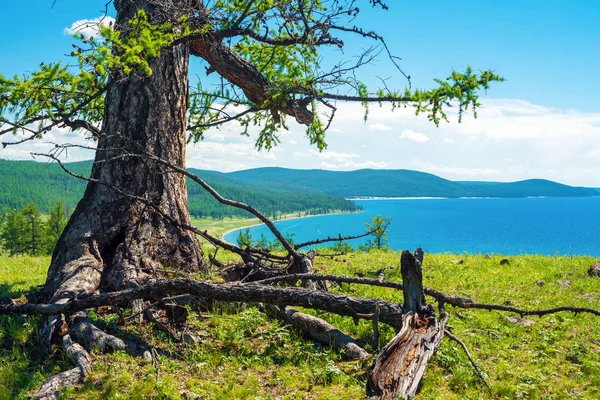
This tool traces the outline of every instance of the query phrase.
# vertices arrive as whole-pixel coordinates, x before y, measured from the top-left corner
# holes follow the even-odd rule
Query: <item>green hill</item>
[[[349,197],[490,197],[525,197],[536,196],[559,197],[582,197],[597,196],[598,192],[594,189],[570,186],[542,179],[534,179],[508,183],[486,182],[458,182],[447,180],[432,174],[408,170],[373,170],[367,169],[352,171],[299,170],[280,168],[260,168],[229,173],[224,176],[253,184],[257,187],[270,188],[292,192],[320,192]]]
[[[32,201],[43,211],[47,210],[57,201],[61,200],[68,210],[73,210],[83,194],[86,183],[65,173],[58,165],[31,161],[0,160],[0,211],[9,208],[20,208]],[[209,171],[190,170],[204,179],[225,197],[248,203],[266,214],[305,212],[312,213],[326,213],[332,210],[357,211],[358,207],[354,203],[339,196],[319,193],[294,193],[254,187],[244,182],[237,181],[223,174]],[[221,205],[198,185],[188,180],[189,208],[192,216],[220,218],[227,216],[249,216],[245,211]],[[91,161],[66,164],[70,169],[81,175],[88,175],[92,165]]]
[[[536,196],[559,197],[583,197],[600,195],[596,189],[569,186],[546,180],[536,179],[510,183],[484,182],[454,182],[431,174],[407,170],[361,170],[345,172],[320,170],[299,170],[280,168],[260,168],[227,173],[189,169],[194,173],[203,178],[224,196],[250,204],[267,214],[304,212],[323,213],[332,210],[356,211],[358,206],[342,197],[521,197]],[[29,202],[34,202],[41,211],[47,210],[58,200],[62,201],[68,209],[73,210],[83,194],[85,183],[64,173],[58,165],[31,161],[0,160],[0,210],[10,208],[20,208]],[[188,181],[189,207],[192,215],[219,218],[227,216],[247,216],[247,212],[221,205],[194,182]],[[81,175],[87,175],[91,167],[91,161],[67,164],[70,169]]]

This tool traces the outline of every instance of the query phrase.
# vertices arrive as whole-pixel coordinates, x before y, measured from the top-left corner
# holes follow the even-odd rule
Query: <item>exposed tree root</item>
[[[74,342],[68,334],[62,337],[63,348],[69,358],[76,366],[69,370],[65,371],[53,376],[47,380],[33,398],[35,400],[50,400],[57,399],[60,393],[61,388],[74,385],[80,383],[91,370],[92,364],[90,354],[80,345]]]
[[[104,353],[122,350],[127,352],[132,355],[139,355],[143,349],[132,342],[127,342],[115,336],[108,334],[94,325],[91,320],[86,317],[85,313],[79,312],[73,316],[73,323],[69,330],[69,334],[79,343],[83,344],[85,348],[88,352],[95,352]]]
[[[156,328],[166,333],[176,342],[181,342],[181,336],[170,326],[162,321],[160,316],[156,308],[150,307],[145,310],[144,314],[149,321],[153,323]]]
[[[268,316],[274,317],[287,323],[299,330],[306,336],[321,343],[326,346],[330,346],[336,349],[341,350],[345,359],[350,360],[360,360],[370,357],[369,353],[357,343],[354,339],[326,321],[320,318],[300,312],[291,308],[282,308],[272,305],[266,305],[264,308]]]

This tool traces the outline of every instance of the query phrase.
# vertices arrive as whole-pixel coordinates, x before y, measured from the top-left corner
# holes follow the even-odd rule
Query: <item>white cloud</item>
[[[413,131],[414,130],[407,129],[402,132],[402,133],[399,137],[399,138],[419,143],[423,143],[429,141],[429,137],[422,133]]]
[[[99,25],[108,26],[114,25],[115,19],[109,16],[103,16],[92,19],[85,19],[76,21],[69,27],[64,29],[64,33],[68,35],[80,34],[87,38],[93,37],[97,39],[100,35],[99,30]]]
[[[320,163],[320,167],[324,169],[333,170],[346,170],[369,169],[382,169],[388,167],[388,163],[381,161],[372,161],[358,162],[351,160],[347,160],[337,164],[330,163],[323,161]]]
[[[381,123],[375,123],[373,124],[369,124],[368,127],[370,130],[381,131],[391,131],[392,129],[391,127]]]
[[[323,168],[339,170],[370,168],[412,169],[430,172],[452,180],[479,180],[512,181],[533,178],[543,178],[574,185],[600,187],[600,112],[590,113],[544,107],[521,100],[501,99],[482,99],[483,105],[476,120],[466,115],[460,125],[452,115],[450,123],[442,123],[437,128],[424,116],[416,117],[411,107],[398,109],[392,112],[387,108],[374,107],[370,109],[369,118],[392,129],[388,131],[373,131],[362,119],[364,111],[359,104],[337,104],[336,118],[327,134],[328,149],[322,152],[309,145],[304,126],[288,120],[289,131],[281,134],[282,142],[270,152],[254,150],[258,127],[250,127],[250,137],[240,135],[242,129],[239,124],[231,123],[208,131],[203,142],[189,145],[187,151],[188,166],[225,171],[268,166],[281,166],[289,168]],[[52,145],[44,141],[93,143],[83,139],[83,135],[63,129],[53,131],[46,135],[43,141],[34,141],[0,150],[0,158],[30,158],[30,151],[48,150]],[[93,157],[88,150],[88,156],[73,150],[68,153],[68,161]]]
[[[89,139],[89,134],[85,131],[71,131],[71,129],[66,127],[55,127],[44,134],[42,138],[28,141],[18,145],[9,145],[4,148],[0,148],[0,158],[6,159],[23,160],[30,160],[34,157],[33,153],[47,154],[52,153],[63,161],[69,162],[73,162],[91,159],[94,157],[94,151],[77,147],[71,147],[56,154],[56,144],[64,145],[69,144],[76,146],[90,147],[94,148],[97,143]],[[19,133],[13,136],[5,136],[1,137],[3,142],[17,142],[30,136],[30,133],[24,134]],[[50,161],[50,159],[42,156],[35,156],[36,161]],[[38,127],[30,124],[29,128],[35,129]]]
[[[207,141],[215,140],[218,141],[223,141],[225,140],[225,136],[224,134],[217,131],[209,131],[204,134],[204,140]]]
[[[293,155],[295,159],[299,160],[303,159],[312,161],[311,167],[313,168],[318,164],[320,168],[334,170],[353,170],[367,168],[378,169],[387,167],[388,163],[384,161],[375,161],[371,160],[365,161],[356,160],[362,157],[356,153],[341,153],[330,151],[317,152],[319,151],[312,149],[305,150],[304,149],[294,151]]]
[[[350,159],[357,158],[361,157],[355,153],[340,153],[332,151],[326,151],[320,152],[314,149],[300,149],[293,152],[294,157],[299,158],[316,158],[320,160],[340,161],[344,161]]]

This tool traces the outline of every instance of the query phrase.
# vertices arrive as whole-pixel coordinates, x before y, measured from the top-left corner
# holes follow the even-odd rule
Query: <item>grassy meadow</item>
[[[98,325],[108,331],[154,347],[160,356],[157,366],[121,352],[105,355],[94,355],[94,369],[84,384],[63,393],[64,399],[183,399],[195,394],[204,399],[364,399],[365,377],[373,358],[360,362],[344,362],[339,353],[304,338],[288,326],[268,319],[254,307],[232,307],[218,306],[209,312],[191,313],[186,330],[201,339],[195,344],[179,344],[149,326],[119,326],[115,315],[96,316]],[[531,318],[528,324],[510,322],[506,313],[450,308],[450,330],[467,344],[473,356],[485,372],[492,388],[491,392],[480,382],[463,351],[455,342],[445,339],[428,366],[418,399],[600,399],[600,317],[564,313]],[[473,298],[477,302],[508,304],[524,308],[544,308],[569,305],[600,309],[600,279],[588,277],[585,273],[594,260],[589,257],[552,257],[529,255],[509,257],[510,265],[500,265],[501,256],[436,254],[425,254],[424,284],[435,289]],[[51,357],[39,356],[38,317],[2,316],[0,320],[0,399],[26,399],[51,375],[72,366],[60,351]],[[400,280],[399,252],[370,251],[353,253],[334,258],[317,257],[316,268],[319,272],[374,277],[377,270],[386,267],[386,280]],[[0,258],[0,296],[19,297],[44,282],[49,257],[9,257],[3,254]],[[371,322],[362,321],[355,325],[352,319],[310,310],[358,338],[369,352],[374,353]],[[354,296],[377,297],[401,303],[401,293],[392,289],[343,284],[331,290]],[[382,324],[381,347],[394,336],[392,329]]]

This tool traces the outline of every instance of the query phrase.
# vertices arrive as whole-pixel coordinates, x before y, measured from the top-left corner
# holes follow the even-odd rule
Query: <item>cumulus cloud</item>
[[[223,141],[225,140],[225,136],[224,134],[217,131],[209,131],[204,134],[204,140],[207,141]]]
[[[87,38],[93,37],[97,39],[100,35],[99,30],[99,25],[110,26],[115,23],[115,19],[109,16],[103,16],[92,19],[85,19],[76,21],[69,27],[64,27],[64,33],[68,35],[80,34]]]
[[[368,127],[370,130],[379,131],[391,131],[392,129],[391,127],[386,125],[382,123],[376,123],[372,124],[369,124]]]
[[[388,163],[383,161],[372,161],[358,162],[351,160],[347,160],[337,164],[329,163],[323,160],[320,164],[320,167],[324,169],[333,170],[346,170],[369,169],[382,169],[388,167]]]
[[[320,160],[325,160],[337,162],[342,162],[351,159],[359,158],[361,155],[354,153],[342,153],[331,151],[326,151],[320,152],[314,149],[310,149],[306,150],[302,149],[300,150],[294,151],[293,155],[297,158],[316,158]]]
[[[423,116],[416,117],[413,109],[403,108],[392,111],[384,106],[370,109],[368,124],[363,122],[364,111],[359,104],[338,104],[336,116],[326,137],[328,148],[322,153],[308,143],[305,127],[288,120],[289,131],[281,133],[282,143],[269,152],[255,150],[254,145],[259,127],[251,127],[248,137],[240,135],[242,129],[239,124],[231,123],[208,131],[203,142],[188,145],[188,166],[226,171],[268,166],[280,166],[290,168],[323,168],[341,170],[369,168],[411,169],[430,172],[452,180],[479,180],[512,181],[533,178],[545,178],[573,185],[600,187],[600,112],[590,113],[546,107],[521,100],[481,98],[482,105],[477,119],[465,115],[461,124],[450,114],[451,123],[441,123],[438,128]],[[30,158],[29,152],[52,146],[42,141],[72,142],[83,139],[83,135],[72,133],[65,129],[52,131],[41,141],[30,142],[0,150],[0,158]],[[369,121],[386,126],[391,130],[370,130]],[[69,152],[69,162],[85,157],[75,152]]]
[[[422,133],[413,131],[414,130],[407,129],[402,132],[402,133],[399,137],[399,138],[411,141],[418,143],[422,143],[426,142],[430,140],[429,137]]]
[[[298,150],[293,153],[295,159],[313,160],[312,169],[317,164],[320,168],[334,170],[353,170],[367,168],[378,169],[387,167],[388,163],[384,161],[375,161],[371,160],[363,161],[356,160],[362,157],[356,153],[342,153],[331,151],[318,152],[317,150],[311,149],[307,150]]]
[[[56,127],[45,133],[40,139],[31,140],[17,145],[8,145],[4,148],[0,148],[0,158],[18,160],[29,160],[33,159],[32,153],[36,153],[47,154],[51,152],[63,161],[69,162],[73,162],[92,159],[95,151],[76,147],[69,148],[59,153],[56,153],[55,144],[64,144],[68,143],[76,146],[95,147],[96,142],[89,140],[89,134],[85,131],[78,130],[74,131],[66,127]],[[3,136],[1,141],[10,143],[19,141],[29,137],[31,133],[27,132],[26,134],[18,133],[11,137],[7,136]],[[47,161],[51,160],[38,155],[35,160],[42,161]],[[35,130],[38,126],[29,125],[28,128]]]

